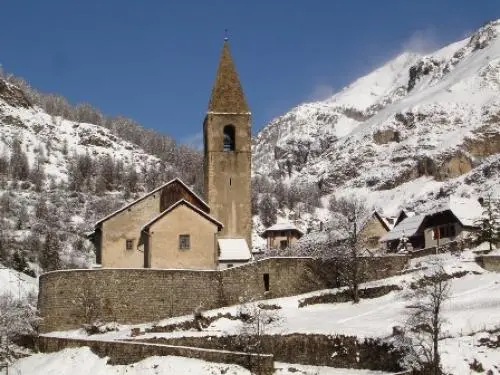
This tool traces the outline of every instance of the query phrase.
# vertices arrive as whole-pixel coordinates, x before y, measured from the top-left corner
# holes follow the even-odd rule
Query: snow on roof
[[[218,239],[218,243],[220,252],[219,261],[237,261],[235,260],[247,261],[251,259],[251,254],[247,243],[245,239],[236,238],[231,238],[229,239]]]
[[[379,240],[382,242],[385,242],[402,238],[403,236],[407,237],[411,237],[417,232],[425,217],[425,215],[417,215],[406,218],[389,232]]]
[[[279,231],[290,230],[294,230],[298,232],[299,232],[302,236],[303,232],[290,222],[281,222],[283,223],[279,223],[275,224],[268,228],[264,230],[263,235],[267,232],[270,231]]]
[[[445,211],[450,210],[456,217],[460,221],[463,226],[477,226],[477,221],[482,215],[483,210],[478,200],[474,199],[468,199],[450,196],[449,201],[443,204],[436,209],[431,214],[436,214]]]

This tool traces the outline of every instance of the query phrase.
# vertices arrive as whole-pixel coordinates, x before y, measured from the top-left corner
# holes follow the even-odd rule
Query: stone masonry
[[[133,269],[112,269],[56,271],[43,274],[39,280],[40,286],[38,303],[42,320],[39,332],[46,332],[79,328],[84,324],[98,320],[103,321],[114,321],[124,324],[137,324],[191,313],[197,308],[211,309],[238,304],[241,298],[245,300],[284,297],[332,287],[339,286],[334,262],[321,262],[308,258],[268,258],[259,261],[220,271]],[[369,280],[377,279],[396,275],[406,266],[408,257],[397,256],[374,257],[367,260]]]

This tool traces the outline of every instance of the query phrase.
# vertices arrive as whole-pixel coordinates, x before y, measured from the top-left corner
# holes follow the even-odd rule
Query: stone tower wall
[[[205,156],[205,199],[210,207],[212,216],[224,224],[224,228],[219,234],[218,238],[244,238],[251,248],[251,231],[252,227],[251,206],[251,138],[250,114],[229,114],[209,113],[206,118],[204,126]],[[235,129],[235,151],[223,151],[223,130],[226,125],[233,125]]]

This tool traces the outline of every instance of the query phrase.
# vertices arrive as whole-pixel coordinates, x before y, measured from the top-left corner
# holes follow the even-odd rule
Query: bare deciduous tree
[[[30,296],[26,299],[16,299],[10,294],[0,295],[0,344],[0,362],[9,360],[9,356],[10,352],[9,347],[13,339],[21,335],[35,335],[40,318],[35,307],[36,303],[35,297]]]
[[[244,351],[257,354],[256,363],[257,374],[260,374],[262,366],[261,361],[261,356],[263,353],[263,344],[262,340],[264,335],[268,334],[271,327],[278,326],[283,322],[283,318],[279,312],[279,307],[268,305],[251,300],[240,305],[238,309],[238,317],[242,320],[243,324],[237,336],[238,346],[242,347]]]
[[[449,279],[441,264],[436,264],[437,269],[434,274],[419,281],[419,285],[409,293],[408,297],[411,303],[408,307],[409,312],[409,316],[407,320],[407,336],[410,342],[410,351],[414,361],[413,365],[424,373],[431,375],[438,375],[442,374],[439,347],[439,340],[442,336],[443,326],[445,322],[443,315],[443,307],[445,303],[450,297],[450,290],[451,286]]]

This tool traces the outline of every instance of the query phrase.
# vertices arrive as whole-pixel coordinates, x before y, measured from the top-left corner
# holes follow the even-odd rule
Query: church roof
[[[186,205],[186,206],[205,218],[210,221],[217,225],[219,232],[223,228],[223,224],[208,214],[189,202],[183,199],[175,203],[155,217],[143,226],[141,229],[147,231],[151,225],[152,225],[160,219],[166,215],[171,212],[176,208],[181,205]]]
[[[228,41],[225,39],[220,59],[215,82],[212,91],[208,108],[208,112],[235,113],[249,113],[249,108],[246,102],[242,87],[232,58],[230,53]]]
[[[129,203],[101,219],[95,223],[96,228],[100,224],[121,212],[132,206],[153,194],[159,191],[169,185],[173,183],[178,183],[191,193],[198,201],[202,206],[209,210],[208,204],[200,197],[195,193],[186,185],[178,178],[175,178],[149,192],[136,200]]]

